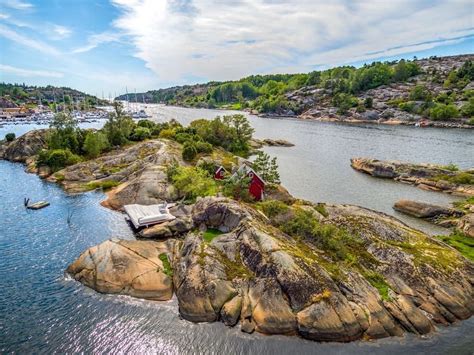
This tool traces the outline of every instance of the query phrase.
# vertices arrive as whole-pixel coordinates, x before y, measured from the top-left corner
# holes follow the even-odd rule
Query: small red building
[[[222,166],[221,166],[215,171],[214,178],[216,180],[223,180],[225,176],[226,172],[227,173],[226,169]]]
[[[265,181],[249,166],[243,163],[238,170],[234,173],[233,178],[241,178],[245,177],[250,179],[249,187],[249,191],[250,195],[254,197],[255,200],[260,201],[264,199]]]

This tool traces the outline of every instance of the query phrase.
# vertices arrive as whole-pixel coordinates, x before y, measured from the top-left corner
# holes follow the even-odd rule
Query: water
[[[364,354],[443,353],[470,354],[474,345],[474,318],[451,327],[438,329],[437,333],[423,340],[414,336],[370,342],[355,342],[350,344],[316,343],[293,337],[252,335],[244,334],[237,328],[229,329],[220,323],[195,324],[179,319],[176,300],[165,302],[151,302],[123,296],[101,295],[64,276],[64,269],[85,249],[113,236],[129,239],[133,237],[121,214],[103,208],[98,204],[105,196],[98,192],[75,195],[67,195],[57,186],[43,181],[34,175],[24,173],[22,165],[0,161],[0,218],[2,225],[0,234],[0,353],[42,353],[103,352],[164,353],[180,354],[187,353],[251,353],[274,354],[279,353]],[[286,120],[267,120],[251,117],[259,137],[286,138],[298,145],[293,148],[273,148],[267,150],[279,158],[283,181],[292,193],[306,198],[325,201],[376,204],[385,187],[393,190],[387,196],[418,193],[418,189],[371,178],[353,171],[334,157],[352,157],[351,147],[357,154],[371,152],[379,158],[389,158],[391,148],[396,158],[410,157],[415,161],[455,162],[462,166],[470,165],[470,157],[461,151],[473,147],[465,131],[423,131],[423,138],[417,138],[415,132],[401,128],[382,127],[378,135],[372,128],[343,126]],[[196,111],[183,109],[167,108],[169,117],[175,112],[184,120],[214,115],[213,111]],[[52,205],[39,211],[28,211],[23,206],[23,199],[26,195],[34,201],[45,199]],[[324,190],[323,186],[331,186],[325,179],[341,182],[337,189]],[[28,129],[14,125],[0,130],[0,137],[13,129]],[[423,195],[449,199],[448,195],[429,193],[419,190]],[[392,143],[406,142],[401,146],[387,147],[389,138]],[[318,144],[307,144],[312,139],[317,139]],[[72,212],[71,224],[66,219]],[[306,162],[298,154],[305,154]],[[342,176],[337,177],[338,166]],[[365,183],[367,190],[360,191]],[[446,149],[446,155],[438,155]],[[455,158],[449,160],[449,153]]]
[[[246,114],[255,130],[255,137],[260,138],[286,139],[293,143],[296,147],[267,147],[263,150],[273,156],[277,156],[282,183],[294,196],[316,202],[324,202],[342,204],[354,204],[391,214],[412,226],[431,234],[447,234],[448,230],[394,211],[392,207],[398,199],[412,199],[435,204],[447,205],[462,198],[437,192],[426,191],[389,180],[377,179],[353,170],[350,166],[350,157],[369,157],[385,160],[398,160],[416,163],[456,164],[462,168],[474,167],[474,130],[423,128],[366,124],[357,125],[339,124],[291,119],[268,119]],[[165,121],[174,118],[184,124],[188,124],[193,120],[199,118],[212,118],[218,115],[232,114],[236,111],[226,111],[169,107],[161,105],[147,105],[147,111],[158,121]]]

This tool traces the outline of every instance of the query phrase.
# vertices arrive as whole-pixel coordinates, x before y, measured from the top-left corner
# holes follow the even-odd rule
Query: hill
[[[121,95],[116,99],[153,103],[161,103],[188,107],[246,109],[254,113],[272,116],[296,116],[307,119],[353,121],[372,121],[410,124],[431,122],[440,125],[468,126],[474,124],[474,55],[466,55],[386,62],[376,62],[357,68],[350,66],[343,66],[321,71],[315,71],[305,74],[288,74],[254,75],[236,81],[220,82],[211,82],[203,84],[180,86],[131,95]]]
[[[66,87],[57,87],[49,85],[45,87],[32,86],[21,84],[0,83],[0,108],[24,106],[31,107],[39,104],[51,106],[55,104],[68,105],[72,105],[84,109],[88,107],[92,107],[98,105],[105,105],[107,102],[96,97],[77,90]]]

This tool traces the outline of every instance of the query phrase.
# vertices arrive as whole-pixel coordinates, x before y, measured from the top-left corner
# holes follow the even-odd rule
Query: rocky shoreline
[[[474,186],[471,184],[460,183],[457,181],[470,180],[474,180],[474,168],[463,171],[459,171],[454,166],[454,169],[431,164],[417,164],[395,161],[385,161],[368,158],[351,158],[351,167],[358,171],[368,174],[374,177],[392,179],[399,182],[409,184],[425,190],[443,192],[461,196],[474,196]]]
[[[407,226],[393,217],[357,206],[316,204],[294,199],[282,187],[264,203],[244,203],[221,197],[201,197],[192,205],[178,204],[172,212],[178,219],[140,231],[141,240],[131,241],[111,239],[86,250],[67,268],[67,272],[75,279],[99,292],[125,295],[154,300],[167,300],[176,294],[180,316],[193,322],[221,321],[228,326],[240,325],[242,332],[298,335],[311,340],[345,342],[360,339],[376,339],[405,333],[426,334],[434,331],[437,324],[447,325],[470,317],[474,312],[474,264],[452,248],[441,242]],[[97,158],[68,167],[53,174],[35,168],[34,157],[45,144],[41,132],[30,132],[0,149],[0,156],[4,159],[27,163],[29,171],[37,173],[62,186],[68,191],[85,191],[111,182],[118,185],[108,192],[104,206],[118,210],[130,203],[149,204],[180,199],[179,193],[168,180],[166,170],[170,163],[187,164],[181,160],[181,145],[165,139],[148,140],[110,152]]]

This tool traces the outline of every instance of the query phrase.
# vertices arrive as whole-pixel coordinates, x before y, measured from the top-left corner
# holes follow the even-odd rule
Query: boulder
[[[172,298],[173,290],[172,278],[168,275],[171,270],[167,270],[161,259],[162,255],[168,255],[170,251],[169,244],[149,241],[134,241],[111,239],[89,249],[82,253],[78,259],[68,266],[67,271],[74,279],[102,293],[122,294],[142,298],[162,301]]]
[[[410,200],[399,200],[394,204],[393,208],[397,211],[419,218],[433,218],[443,216],[455,216],[459,214],[457,211],[451,208],[436,205]]]

